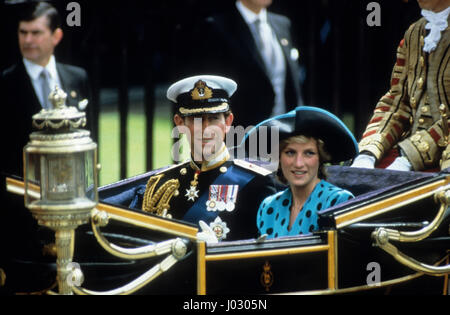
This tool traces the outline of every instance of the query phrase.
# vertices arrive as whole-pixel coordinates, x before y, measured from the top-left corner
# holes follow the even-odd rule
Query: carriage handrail
[[[435,266],[423,263],[399,251],[397,247],[393,245],[390,241],[409,242],[418,242],[428,237],[439,227],[443,220],[450,203],[450,188],[448,184],[440,189],[439,188],[435,194],[435,200],[441,204],[438,212],[432,222],[420,230],[409,232],[400,231],[381,227],[372,232],[372,238],[374,241],[374,245],[380,248],[394,257],[397,261],[414,270],[420,272],[433,276],[441,276],[450,274],[450,264],[442,266]]]
[[[428,275],[435,276],[442,276],[450,274],[450,264],[442,266],[435,266],[427,264],[420,262],[413,258],[408,256],[401,252],[392,244],[388,242],[382,243],[376,240],[376,245],[395,258],[399,262],[408,267],[418,272],[422,272]]]
[[[379,240],[383,243],[391,240],[403,242],[415,242],[420,241],[426,238],[434,231],[439,227],[443,220],[446,212],[450,203],[450,185],[447,185],[436,190],[434,194],[435,201],[441,204],[438,212],[432,222],[421,229],[416,231],[400,231],[392,229],[384,228],[378,228],[372,233],[372,237]]]
[[[107,291],[96,291],[90,290],[77,286],[72,287],[73,292],[78,295],[128,295],[133,293],[137,291],[145,286],[160,275],[172,267],[178,260],[173,253],[167,257],[160,263],[154,266],[149,270],[134,280],[127,284],[119,288]]]
[[[110,242],[102,235],[99,227],[107,224],[108,218],[108,213],[94,209],[91,216],[91,224],[93,232],[99,244],[109,253],[117,257],[125,259],[143,259],[166,254],[173,251],[173,247],[179,245],[180,239],[174,239],[165,241],[136,248],[124,248]],[[178,255],[184,256],[185,252],[180,251]],[[186,249],[184,245],[179,247],[180,248]]]

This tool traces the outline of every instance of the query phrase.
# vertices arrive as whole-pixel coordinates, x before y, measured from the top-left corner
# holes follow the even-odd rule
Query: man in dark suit
[[[25,9],[19,19],[18,32],[19,47],[23,58],[16,64],[3,71],[0,78],[0,89],[2,97],[2,107],[8,118],[9,124],[4,132],[9,135],[5,140],[4,145],[8,152],[2,165],[2,170],[8,174],[23,175],[22,150],[29,139],[29,134],[33,131],[31,122],[32,116],[48,106],[48,93],[57,85],[67,93],[67,106],[80,106],[83,110],[90,97],[90,90],[86,71],[81,68],[56,62],[53,52],[63,36],[59,15],[55,8],[46,2],[39,2],[31,5]],[[87,121],[91,123],[90,105],[88,106]],[[43,77],[43,70],[45,70],[45,77]]]
[[[266,8],[271,4],[271,0],[240,0],[226,11],[209,17],[200,23],[191,36],[183,39],[187,41],[180,49],[184,57],[177,58],[181,64],[177,65],[175,71],[184,75],[198,73],[212,73],[226,76],[235,80],[240,88],[231,99],[231,106],[236,117],[234,125],[247,127],[258,123],[272,116],[284,113],[298,106],[303,105],[300,82],[299,52],[293,45],[290,30],[290,20],[286,17],[269,12]]]
[[[0,129],[2,137],[2,154],[0,166],[0,199],[2,203],[2,211],[0,211],[0,269],[6,273],[6,283],[9,288],[14,287],[15,283],[20,283],[23,271],[16,267],[17,260],[24,261],[40,259],[45,242],[53,242],[53,237],[49,230],[40,228],[29,212],[24,206],[23,196],[6,192],[5,177],[10,175],[23,176],[23,148],[29,141],[29,136],[32,131],[32,116],[38,113],[44,108],[48,108],[48,94],[57,85],[67,93],[66,105],[71,106],[85,107],[90,95],[90,91],[86,71],[80,68],[56,62],[53,52],[63,36],[58,14],[54,7],[46,3],[34,3],[22,11],[18,26],[18,38],[20,51],[23,57],[21,61],[0,73],[0,90],[3,119]],[[87,113],[89,123],[91,115]]]

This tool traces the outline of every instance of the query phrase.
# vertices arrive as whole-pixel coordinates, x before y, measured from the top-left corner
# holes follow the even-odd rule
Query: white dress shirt
[[[44,68],[40,65],[34,63],[24,58],[23,59],[24,64],[27,72],[31,80],[34,89],[41,105],[44,109],[44,97],[49,97],[43,95],[41,88],[39,77],[41,73]],[[45,67],[49,75],[48,80],[49,78],[50,91],[53,91],[57,84],[61,89],[61,82],[57,72],[55,57],[52,55],[48,63]]]

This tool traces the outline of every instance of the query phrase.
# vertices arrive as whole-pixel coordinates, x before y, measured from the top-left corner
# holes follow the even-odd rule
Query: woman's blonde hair
[[[296,135],[298,136],[293,136],[286,139],[282,140],[279,146],[279,151],[280,157],[285,148],[290,144],[295,143],[303,144],[308,142],[313,138],[316,142],[319,154],[319,163],[318,178],[323,179],[327,178],[326,168],[325,164],[331,160],[331,155],[327,151],[325,147],[325,143],[320,139],[314,137],[310,137],[302,135]],[[289,184],[283,175],[281,168],[281,164],[279,161],[278,165],[278,169],[276,174],[276,178],[283,184]]]

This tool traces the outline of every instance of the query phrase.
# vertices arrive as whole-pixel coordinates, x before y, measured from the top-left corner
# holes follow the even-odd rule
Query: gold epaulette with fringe
[[[145,192],[143,198],[142,209],[144,212],[151,213],[161,216],[170,218],[172,216],[167,212],[171,209],[169,204],[172,197],[178,195],[178,189],[180,184],[178,179],[171,179],[167,180],[164,184],[155,191],[156,187],[160,181],[165,175],[166,172],[174,168],[176,168],[189,162],[183,162],[185,163],[178,164],[165,169],[158,173],[150,177],[147,183]]]

